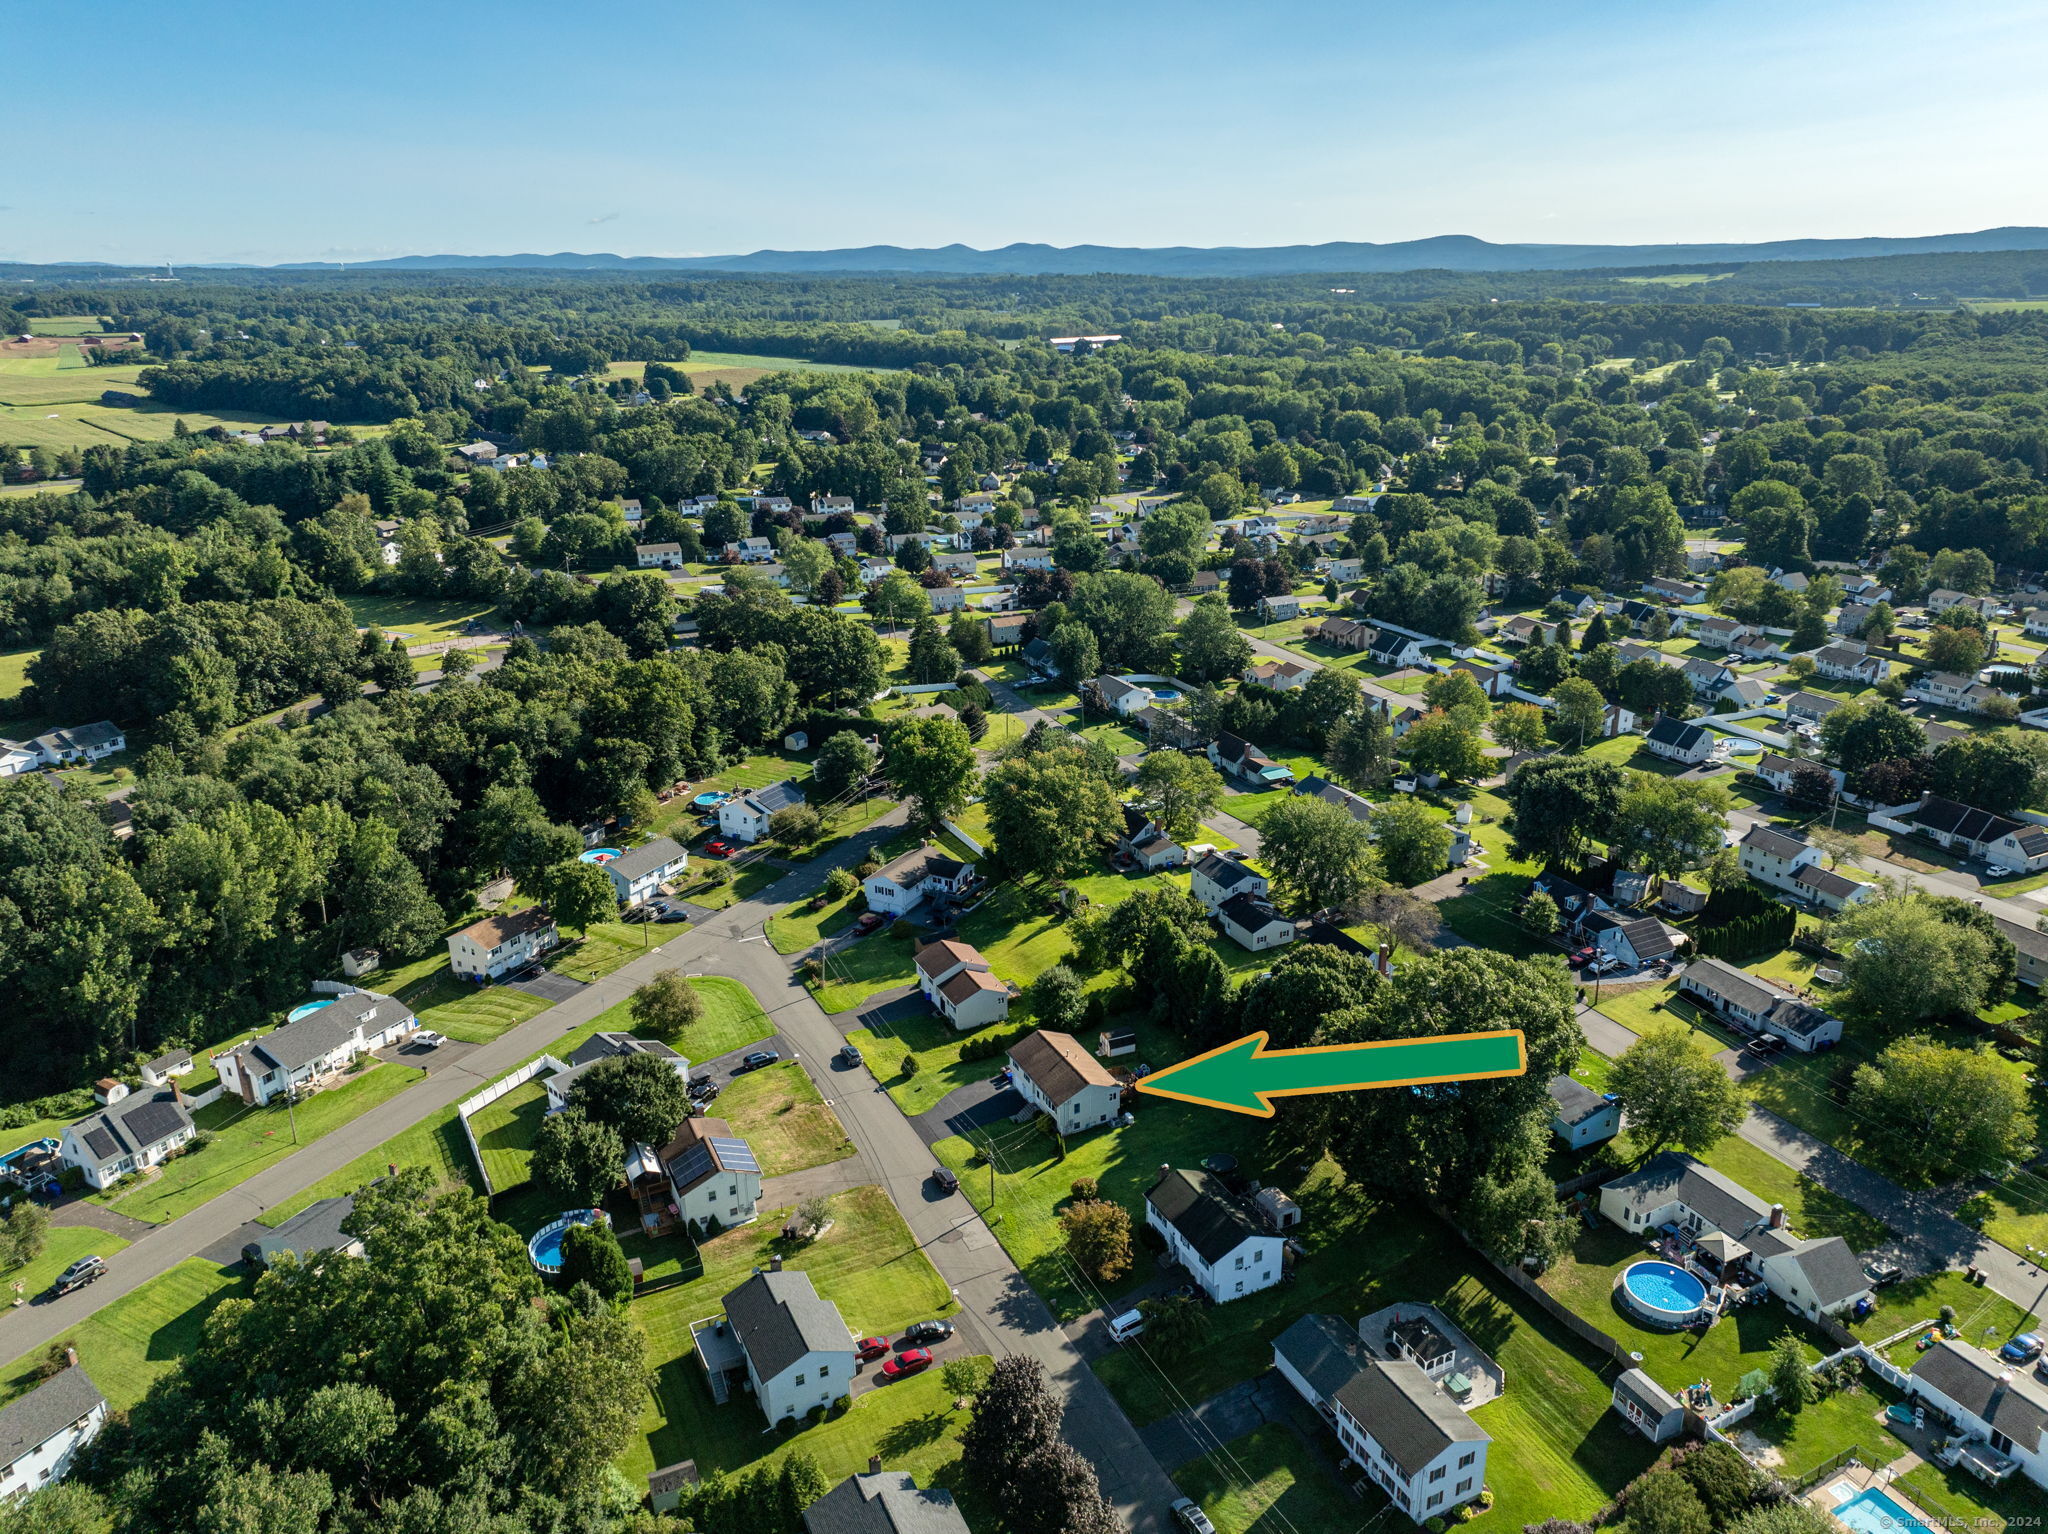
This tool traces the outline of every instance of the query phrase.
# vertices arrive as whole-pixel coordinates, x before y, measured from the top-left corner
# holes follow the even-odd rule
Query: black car
[[[687,922],[689,918],[686,913],[680,909],[672,907],[663,907],[654,919],[659,924],[671,924]]]
[[[107,1266],[103,1258],[96,1255],[89,1255],[74,1262],[61,1273],[53,1284],[53,1293],[60,1296],[89,1284],[106,1273]]]
[[[952,1169],[942,1166],[934,1169],[932,1177],[946,1193],[956,1192],[960,1186],[958,1176]]]
[[[718,1083],[707,1078],[700,1078],[691,1082],[688,1088],[688,1093],[692,1100],[700,1103],[710,1101],[718,1095],[722,1089]]]
[[[925,1346],[946,1339],[953,1335],[955,1329],[952,1323],[940,1320],[928,1320],[915,1323],[906,1328],[902,1336],[902,1343],[918,1346]]]
[[[748,1053],[734,1070],[735,1075],[760,1069],[775,1063],[780,1059],[779,1051],[765,1050]]]

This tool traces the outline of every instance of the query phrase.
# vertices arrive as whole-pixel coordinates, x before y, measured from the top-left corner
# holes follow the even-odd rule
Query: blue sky
[[[1970,7],[1836,0],[1669,4],[1651,0],[1232,3],[818,4],[364,0],[306,11],[216,0],[33,6],[7,5],[0,132],[0,260],[345,260],[430,252],[599,251],[694,254],[871,244],[1273,244],[1469,233],[1493,240],[1637,243],[1943,232],[2048,221],[2040,145],[2048,139],[2048,8],[1997,0]]]

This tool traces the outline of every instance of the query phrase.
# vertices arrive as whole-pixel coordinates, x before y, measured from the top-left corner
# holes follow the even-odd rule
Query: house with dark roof
[[[1889,672],[1888,663],[1881,657],[1870,654],[1866,645],[1860,642],[1839,642],[1825,646],[1814,652],[1815,672],[1832,680],[1854,681],[1872,686],[1884,680]]]
[[[1152,1188],[1146,1194],[1146,1224],[1160,1235],[1170,1256],[1184,1267],[1212,1303],[1222,1304],[1280,1283],[1283,1276],[1283,1237],[1265,1228],[1219,1178],[1206,1170],[1162,1167]]]
[[[1119,716],[1128,716],[1151,704],[1153,700],[1151,691],[1145,687],[1114,676],[1104,675],[1093,678],[1086,685],[1093,686],[1109,710]]]
[[[2024,1371],[1961,1341],[1939,1340],[1918,1358],[1910,1371],[1909,1400],[1930,1404],[1960,1423],[1963,1441],[1956,1446],[1958,1462],[1982,1478],[1994,1482],[2007,1478],[2015,1467],[2039,1486],[2048,1486],[2048,1390]]]
[[[2048,936],[2032,926],[2022,924],[1994,914],[1993,921],[1999,933],[2015,946],[2018,960],[2017,979],[2040,990],[2048,983]]]
[[[368,991],[351,991],[249,1043],[211,1058],[225,1088],[252,1105],[263,1105],[346,1067],[361,1055],[399,1042],[416,1030],[418,1022],[409,1007],[393,998]]]
[[[1860,883],[1836,872],[1822,868],[1816,863],[1801,867],[1794,877],[1792,893],[1814,908],[1836,913],[1877,896],[1880,887],[1875,884]]]
[[[1360,822],[1369,822],[1373,813],[1372,803],[1355,792],[1319,775],[1312,775],[1298,782],[1293,791],[1295,796],[1313,797],[1335,805]]]
[[[1423,641],[1384,627],[1376,630],[1364,647],[1368,660],[1378,666],[1391,669],[1419,665],[1425,661],[1426,655]]]
[[[1686,660],[1680,669],[1697,694],[1703,697],[1714,697],[1737,681],[1737,673],[1727,665],[1696,656]]]
[[[126,749],[125,733],[111,721],[102,721],[55,730],[36,737],[33,743],[42,763],[47,766],[58,767],[99,760]]]
[[[1697,584],[1659,577],[1643,582],[1643,589],[1661,601],[1677,605],[1696,604],[1706,596],[1705,588]]]
[[[1713,957],[1694,960],[1680,977],[1679,990],[1746,1033],[1772,1033],[1803,1053],[1836,1044],[1842,1036],[1842,1022],[1771,981]]]
[[[162,1087],[170,1085],[174,1079],[190,1074],[196,1069],[190,1050],[177,1049],[144,1063],[139,1070],[145,1086]]]
[[[89,1186],[104,1189],[128,1175],[158,1165],[192,1139],[195,1125],[175,1086],[146,1094],[133,1093],[66,1127],[59,1141],[59,1156],[66,1165],[78,1168]]]
[[[1792,891],[1796,889],[1796,876],[1800,870],[1821,860],[1821,850],[1804,839],[1763,824],[1755,824],[1746,834],[1739,845],[1740,862],[1744,872],[1752,878],[1781,890]]]
[[[1058,673],[1058,662],[1049,640],[1041,638],[1035,638],[1022,646],[1020,656],[1035,675],[1041,678],[1050,678]]]
[[[1224,732],[1208,745],[1206,753],[1211,763],[1221,771],[1247,786],[1259,789],[1290,786],[1295,780],[1293,772],[1266,755],[1255,746],[1237,736]]]
[[[756,1220],[763,1176],[757,1157],[746,1140],[736,1135],[728,1121],[715,1117],[693,1116],[685,1119],[669,1143],[653,1154],[657,1176],[665,1186],[670,1218],[690,1227],[707,1226],[714,1220],[727,1229]]]
[[[618,1030],[595,1033],[567,1056],[563,1069],[546,1076],[543,1081],[550,1112],[560,1111],[568,1106],[577,1083],[592,1067],[605,1060],[644,1055],[662,1060],[686,1086],[689,1080],[689,1060],[663,1042],[639,1038]]]
[[[1842,704],[1843,700],[1817,693],[1801,690],[1786,695],[1781,702],[1788,718],[1817,725]]]
[[[1783,1206],[1766,1202],[1715,1169],[1682,1152],[1662,1152],[1636,1170],[1603,1186],[1598,1197],[1602,1215],[1637,1237],[1662,1233],[1678,1243],[1684,1256],[1710,1276],[1737,1283],[1761,1282],[1789,1307],[1810,1318],[1842,1312],[1870,1294],[1870,1283],[1854,1253],[1840,1237],[1801,1239],[1787,1227]]]
[[[541,906],[528,906],[516,910],[496,912],[448,937],[451,973],[459,979],[479,980],[494,979],[522,968],[559,945],[559,935],[555,919]]]
[[[1896,819],[1943,847],[2016,871],[2032,873],[2048,867],[2048,827],[2009,819],[1945,799],[1931,796]]]
[[[108,1403],[74,1356],[68,1366],[0,1410],[0,1501],[9,1502],[66,1478],[80,1450],[94,1439],[107,1421]]]
[[[1291,690],[1304,684],[1314,673],[1315,668],[1298,661],[1263,659],[1249,667],[1241,674],[1244,682],[1277,691]]]
[[[771,1258],[771,1269],[758,1272],[723,1298],[724,1317],[693,1325],[693,1341],[716,1404],[726,1404],[736,1391],[750,1390],[771,1424],[802,1418],[814,1407],[828,1407],[840,1396],[849,1394],[857,1370],[853,1337],[836,1306],[820,1297],[806,1272],[781,1269],[779,1258]]]
[[[928,843],[894,858],[862,882],[869,909],[890,916],[904,916],[926,899],[949,900],[965,892],[975,882],[975,865],[958,860]]]
[[[2007,696],[1998,689],[1978,681],[1975,676],[1957,673],[1933,672],[1921,676],[1910,684],[1908,692],[1915,699],[1966,713],[1980,713],[1986,711],[1996,700]]]
[[[1660,1444],[1678,1435],[1684,1428],[1684,1407],[1675,1397],[1640,1368],[1630,1368],[1617,1377],[1611,1393],[1612,1408],[1653,1443]]]
[[[1652,754],[1690,766],[1704,762],[1712,754],[1714,735],[1702,726],[1681,721],[1667,715],[1659,717],[1646,734],[1645,745]]]
[[[1247,950],[1258,951],[1286,945],[1295,940],[1296,925],[1261,897],[1247,893],[1232,896],[1217,906],[1214,914],[1225,935]]]
[[[666,836],[656,836],[640,846],[623,851],[617,857],[598,864],[612,881],[615,894],[622,907],[630,908],[639,905],[656,893],[663,883],[681,874],[687,868],[688,854],[677,842]]]
[[[920,989],[935,1010],[960,1032],[1007,1020],[1011,996],[1008,986],[994,975],[987,961],[974,946],[955,940],[945,940],[929,944],[917,952],[914,959]]]
[[[1483,1487],[1490,1436],[1419,1366],[1405,1358],[1381,1359],[1336,1316],[1312,1313],[1296,1321],[1273,1341],[1274,1367],[1332,1428],[1345,1452],[1411,1521],[1420,1525],[1478,1497]]]
[[[1669,958],[1676,953],[1682,935],[1654,916],[1635,916],[1610,911],[1592,913],[1579,923],[1580,933],[1602,953],[1618,961],[1627,968],[1636,969]]]
[[[360,1239],[343,1231],[342,1224],[354,1210],[355,1200],[352,1194],[318,1200],[301,1212],[242,1248],[243,1259],[256,1269],[267,1269],[288,1252],[303,1266],[330,1252],[359,1258],[364,1249]]]
[[[1757,776],[1778,793],[1790,795],[1793,791],[1796,777],[1802,768],[1819,773],[1830,781],[1838,793],[1844,785],[1846,776],[1841,769],[1829,767],[1821,762],[1804,760],[1765,750],[1755,770]]]
[[[920,1489],[910,1473],[883,1471],[875,1459],[868,1473],[849,1476],[802,1513],[805,1534],[971,1534],[950,1492],[940,1488]]]
[[[1550,1129],[1569,1149],[1580,1150],[1613,1137],[1620,1130],[1620,1109],[1613,1096],[1599,1093],[1569,1075],[1558,1075],[1549,1080],[1546,1091],[1555,1105]]]
[[[1138,806],[1127,804],[1122,807],[1124,831],[1119,840],[1119,853],[1149,872],[1180,866],[1186,861],[1186,849],[1172,838]]]
[[[1201,858],[1191,870],[1190,894],[1209,914],[1214,915],[1225,901],[1246,893],[1263,900],[1269,893],[1269,881],[1234,854],[1213,850]]]
[[[755,843],[768,835],[772,818],[777,812],[805,804],[803,789],[793,778],[784,780],[728,799],[718,807],[718,821],[721,832],[726,836],[747,844]]]
[[[1122,1110],[1122,1087],[1104,1066],[1073,1035],[1041,1028],[1017,1041],[1007,1051],[1013,1087],[1028,1104],[1051,1117],[1061,1135],[1110,1124]]]

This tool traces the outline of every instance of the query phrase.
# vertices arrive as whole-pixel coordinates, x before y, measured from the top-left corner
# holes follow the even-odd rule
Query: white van
[[[1123,1314],[1110,1318],[1107,1323],[1113,1339],[1120,1344],[1138,1336],[1144,1330],[1144,1317],[1138,1309],[1131,1309]]]

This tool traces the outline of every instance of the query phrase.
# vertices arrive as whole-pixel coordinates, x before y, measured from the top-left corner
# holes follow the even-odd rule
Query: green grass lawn
[[[1555,946],[1531,935],[1521,924],[1514,911],[1514,903],[1528,887],[1528,875],[1506,870],[1473,877],[1458,895],[1438,902],[1438,912],[1445,924],[1469,943],[1520,957],[1561,953]]]
[[[43,1293],[71,1263],[87,1255],[110,1257],[130,1245],[124,1238],[92,1227],[51,1224],[42,1253],[26,1264],[0,1272],[0,1290],[11,1299],[16,1292],[28,1300]]]
[[[678,886],[681,897],[696,905],[718,912],[756,897],[784,876],[785,871],[763,860],[753,860],[735,867],[706,859],[693,865],[693,870],[698,876],[693,882],[688,875]],[[713,883],[700,877],[705,866],[717,866],[734,875],[724,883]]]
[[[1791,1415],[1760,1411],[1735,1428],[1735,1434],[1751,1433],[1775,1450],[1780,1457],[1772,1470],[1792,1480],[1805,1475],[1847,1450],[1864,1464],[1873,1468],[1888,1464],[1906,1451],[1906,1445],[1882,1424],[1885,1406],[1899,1399],[1899,1394],[1867,1372],[1861,1388],[1833,1393]]]
[[[2038,1529],[2042,1525],[2042,1490],[2019,1474],[2000,1487],[1990,1487],[1961,1467],[1949,1470],[1925,1462],[1900,1477],[1897,1484],[1908,1497],[1935,1520],[1938,1526],[1971,1534],[2001,1534],[2008,1528]]]
[[[41,653],[40,646],[0,651],[0,698],[13,697],[21,692],[27,684],[26,669]],[[10,732],[17,729],[16,722],[9,721]]]
[[[547,1113],[547,1096],[542,1079],[531,1079],[472,1114],[470,1124],[491,1190],[509,1190],[529,1180],[534,1140]]]
[[[731,1084],[707,1108],[708,1114],[728,1120],[736,1134],[749,1142],[765,1176],[772,1177],[839,1160],[855,1152],[834,1111],[822,1101],[816,1087],[795,1060],[791,1060],[746,1074]]]
[[[302,1192],[266,1210],[258,1219],[265,1225],[276,1227],[321,1199],[351,1194],[387,1174],[392,1167],[422,1166],[444,1185],[463,1184],[482,1192],[474,1162],[461,1128],[456,1107],[452,1104],[398,1134]]]
[[[1601,986],[1596,1010],[1639,1036],[1674,1021],[1687,1025],[1713,1050],[1741,1046],[1742,1040],[1689,999],[1678,994],[1674,985],[1660,985],[1638,985],[1625,988]],[[1782,1062],[1761,1075],[1775,1074],[1783,1066]],[[1825,1055],[1812,1058],[1828,1059]]]
[[[677,927],[646,923],[594,923],[581,939],[569,941],[545,962],[548,969],[588,983],[604,977],[680,931]]]
[[[415,985],[403,999],[412,1007],[422,1027],[465,1042],[487,1043],[547,1008],[548,1001],[531,993],[503,986],[479,986],[456,979],[447,969],[444,955],[439,973]]]
[[[1355,1496],[1334,1474],[1329,1464],[1285,1424],[1268,1423],[1179,1470],[1174,1479],[1184,1494],[1199,1502],[1220,1534],[1245,1534],[1252,1529],[1313,1531],[1317,1534],[1355,1534],[1387,1506],[1385,1497],[1374,1488],[1368,1501]]]
[[[857,892],[814,909],[809,899],[785,907],[766,923],[767,936],[778,953],[788,956],[803,952],[826,938],[837,936],[855,920],[861,909],[861,894]]]
[[[767,1210],[752,1224],[713,1237],[692,1250],[683,1237],[666,1237],[660,1246],[678,1248],[673,1280],[633,1301],[630,1312],[644,1331],[653,1393],[642,1421],[644,1437],[619,1462],[631,1478],[682,1458],[695,1458],[702,1473],[748,1465],[774,1445],[758,1408],[744,1397],[715,1408],[690,1344],[690,1323],[720,1314],[722,1297],[779,1254],[788,1268],[808,1272],[820,1295],[837,1306],[849,1328],[860,1334],[890,1334],[918,1319],[951,1313],[951,1293],[880,1188],[867,1185],[832,1197],[832,1228],[814,1242],[793,1245],[780,1236],[790,1209]],[[626,1243],[630,1255],[650,1257],[656,1244],[634,1237]],[[791,1442],[805,1447],[836,1423],[802,1431]],[[886,1403],[903,1387],[893,1385],[873,1394]],[[860,1421],[865,1405],[838,1422]],[[870,1448],[862,1447],[857,1458],[863,1464]]]
[[[473,621],[494,622],[495,604],[437,600],[386,595],[358,594],[341,598],[359,627],[378,627],[388,637],[402,637],[408,645],[422,644],[460,637],[467,624]]]
[[[1812,1238],[1839,1235],[1857,1252],[1867,1252],[1883,1244],[1890,1234],[1884,1222],[1736,1134],[1725,1137],[1699,1159],[1750,1190],[1759,1197],[1785,1206],[1789,1226],[1801,1235]]]
[[[176,1219],[406,1089],[426,1073],[406,1066],[380,1062],[331,1089],[317,1093],[289,1110],[283,1105],[255,1108],[225,1097],[194,1115],[198,1127],[216,1136],[212,1144],[174,1159],[153,1176],[94,1199],[130,1217],[161,1223]]]
[[[235,1274],[203,1259],[191,1258],[87,1318],[54,1345],[76,1347],[82,1365],[116,1411],[131,1408],[172,1365],[197,1347],[206,1318],[218,1304],[244,1282]],[[48,1352],[44,1349],[17,1359],[0,1372],[0,1398],[13,1399],[37,1383],[28,1373]]]
[[[1945,1271],[1935,1274],[1905,1278],[1876,1292],[1880,1304],[1871,1316],[1850,1325],[1850,1331],[1861,1340],[1874,1344],[1916,1323],[1938,1321],[1943,1305],[1954,1306],[1956,1327],[1965,1341],[1993,1351],[2014,1335],[2032,1328],[2033,1315],[1991,1289],[1969,1283],[1961,1272]],[[1887,1356],[1900,1367],[1909,1369],[1920,1354],[1911,1336],[1889,1348]]]
[[[744,985],[727,977],[705,976],[688,980],[702,1001],[702,1013],[668,1043],[692,1062],[709,1060],[769,1037],[774,1030],[773,1022]],[[602,1025],[598,1031],[630,1030],[630,1010],[619,1023]],[[604,1018],[614,1018],[627,1003],[607,1010]]]

